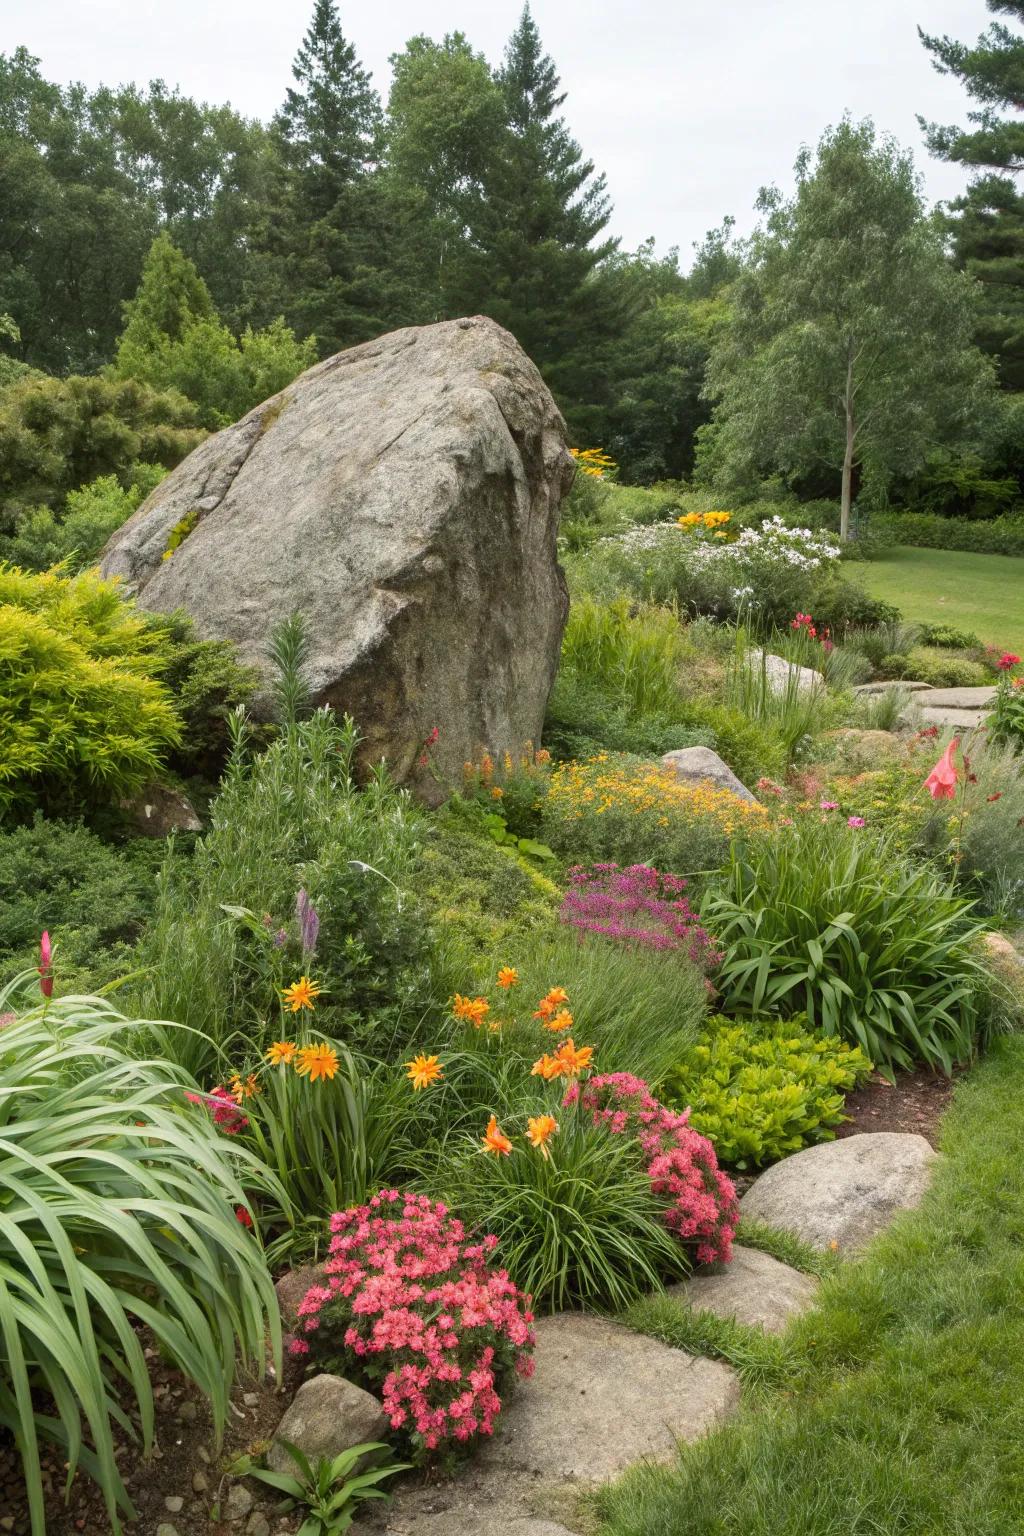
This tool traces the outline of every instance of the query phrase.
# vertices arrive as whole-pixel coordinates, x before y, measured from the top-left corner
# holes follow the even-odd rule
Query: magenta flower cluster
[[[685,1243],[693,1246],[698,1264],[729,1260],[740,1213],[734,1183],[720,1170],[713,1144],[689,1125],[689,1110],[677,1113],[662,1105],[651,1093],[646,1082],[628,1073],[595,1075],[581,1087],[573,1082],[565,1096],[563,1107],[579,1102],[583,1108],[591,1111],[594,1124],[603,1124],[614,1134],[635,1135],[643,1152],[653,1192],[666,1202],[665,1225]]]
[[[408,1435],[414,1454],[422,1455],[492,1433],[507,1385],[516,1377],[532,1375],[534,1335],[529,1300],[502,1269],[492,1268],[487,1260],[498,1242],[492,1234],[470,1242],[462,1223],[426,1197],[385,1189],[364,1205],[331,1216],[332,1238],[322,1284],[311,1286],[298,1308],[298,1334],[288,1346],[294,1355],[312,1355],[323,1368],[334,1369],[378,1391],[393,1428]]]
[[[559,913],[563,921],[585,932],[601,934],[627,944],[661,950],[681,949],[704,971],[718,964],[722,956],[685,897],[686,880],[642,864],[624,867],[612,862],[570,868],[568,875],[569,886]]]
[[[197,1094],[186,1090],[185,1097],[190,1102],[203,1105],[212,1115],[213,1121],[226,1135],[234,1135],[249,1125],[248,1118],[242,1113],[234,1096],[227,1088],[218,1085],[208,1093]]]

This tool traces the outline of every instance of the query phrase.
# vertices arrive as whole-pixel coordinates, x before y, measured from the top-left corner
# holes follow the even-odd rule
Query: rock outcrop
[[[662,765],[682,781],[695,784],[710,783],[716,788],[725,789],[745,801],[756,803],[756,797],[741,781],[719,755],[709,747],[695,746],[673,750],[664,754],[661,760]]]
[[[399,331],[339,354],[303,374],[285,390],[200,446],[163,482],[105,547],[102,572],[121,577],[146,609],[187,609],[202,637],[228,639],[267,676],[266,639],[278,621],[301,612],[311,649],[306,676],[312,700],[353,714],[363,735],[362,762],[387,760],[394,774],[430,794],[437,782],[420,758],[434,727],[440,733],[431,758],[442,779],[457,782],[464,762],[486,749],[500,753],[538,740],[569,601],[555,553],[558,509],[575,473],[559,412],[539,373],[510,334],[486,318],[476,318]]]

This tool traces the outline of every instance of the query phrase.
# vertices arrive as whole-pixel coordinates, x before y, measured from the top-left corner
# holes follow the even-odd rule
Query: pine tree
[[[568,408],[592,404],[600,381],[594,348],[618,325],[611,289],[598,280],[597,268],[616,248],[615,240],[598,240],[611,218],[605,179],[584,156],[559,112],[566,99],[553,61],[544,53],[538,29],[526,4],[497,76],[505,103],[506,127],[484,176],[484,194],[474,212],[463,280],[464,308],[483,311],[508,327],[543,371]]]
[[[949,38],[919,33],[939,72],[957,76],[980,109],[969,114],[970,129],[922,123],[931,153],[980,170],[965,195],[951,202],[949,223],[957,262],[982,283],[985,297],[979,316],[978,341],[997,360],[1004,389],[1024,390],[1024,198],[1015,179],[1024,168],[1024,36],[996,20],[972,47]],[[1024,22],[1024,0],[987,0],[989,10]],[[1018,115],[1012,118],[999,114],[1008,108]]]

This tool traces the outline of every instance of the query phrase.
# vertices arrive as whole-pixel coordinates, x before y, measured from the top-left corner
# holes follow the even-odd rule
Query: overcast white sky
[[[796,151],[849,109],[858,117],[868,115],[912,149],[932,200],[956,194],[965,179],[957,168],[933,162],[924,151],[915,113],[940,121],[964,121],[967,99],[955,81],[935,73],[915,26],[972,40],[990,20],[982,0],[580,0],[533,0],[533,13],[568,91],[566,116],[588,155],[606,172],[615,209],[612,229],[629,249],[654,234],[660,251],[677,244],[687,265],[692,243],[730,212],[748,230],[757,189],[768,181],[789,185]],[[22,43],[38,56],[49,79],[113,84],[161,77],[186,92],[266,119],[283,97],[293,56],[312,11],[312,0],[0,0],[0,52]],[[340,0],[343,27],[385,97],[390,77],[388,56],[418,31],[436,37],[459,28],[496,63],[522,4],[516,0]]]

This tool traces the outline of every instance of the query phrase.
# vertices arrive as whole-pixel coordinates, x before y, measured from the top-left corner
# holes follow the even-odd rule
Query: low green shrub
[[[255,1167],[247,1153],[222,1136],[185,1101],[195,1084],[175,1066],[135,1055],[139,1027],[99,1000],[81,997],[34,1006],[0,1030],[0,1183],[4,1190],[0,1240],[0,1301],[5,1346],[0,1353],[0,1428],[12,1434],[21,1457],[33,1534],[45,1536],[45,1443],[56,1446],[71,1478],[81,1466],[99,1485],[111,1526],[135,1514],[116,1457],[115,1440],[130,1414],[141,1427],[143,1455],[153,1446],[155,1406],[152,1381],[137,1329],[145,1326],[163,1356],[195,1383],[209,1400],[217,1441],[224,1430],[237,1360],[262,1369],[268,1337],[280,1365],[280,1316],[260,1244],[235,1212],[248,1213],[242,1181]],[[19,1002],[10,989],[0,993],[0,1015]]]
[[[181,738],[181,727],[167,688],[157,679],[168,656],[159,635],[149,627],[114,583],[102,581],[94,571],[69,578],[59,572],[35,574],[0,565],[0,810],[44,804],[56,809],[128,796],[155,774]]]
[[[975,687],[990,684],[993,679],[992,671],[981,662],[935,646],[920,646],[914,648],[905,660],[909,670],[901,674],[912,679],[928,683],[935,687]]]
[[[784,1020],[731,1020],[719,1015],[708,1021],[707,1030],[670,1074],[663,1092],[667,1101],[691,1110],[690,1123],[714,1144],[720,1162],[744,1170],[780,1159],[806,1145],[833,1138],[835,1126],[843,1121],[844,1096],[867,1077],[872,1066],[862,1052],[833,1036],[810,1033],[805,1016]]]
[[[57,514],[50,507],[37,507],[25,512],[18,522],[17,532],[8,538],[0,538],[0,556],[25,570],[44,570],[60,562],[72,574],[95,563],[105,543],[128,519],[166,473],[164,466],[138,463],[125,473],[126,485],[114,474],[103,476],[76,490],[69,491],[62,510]]]
[[[838,818],[803,815],[792,824],[734,842],[724,878],[706,893],[701,916],[727,954],[716,976],[725,1012],[754,1015],[806,1013],[813,1027],[858,1044],[877,1067],[889,1071],[922,1062],[947,1072],[973,1055],[991,979],[977,943],[985,923],[929,868],[909,864],[862,826],[849,828]]]
[[[185,777],[197,775],[213,781],[219,776],[230,750],[229,718],[235,710],[250,705],[260,679],[256,668],[239,663],[234,646],[229,641],[203,640],[197,636],[193,622],[182,609],[171,613],[146,615],[146,623],[158,637],[163,656],[160,679],[172,695],[181,723],[181,741],[169,756],[169,767]]]
[[[925,625],[920,626],[919,640],[922,645],[942,647],[957,650],[980,648],[983,643],[975,632],[965,631],[948,624]]]
[[[999,516],[988,520],[949,518],[928,514],[907,512],[878,514],[872,517],[871,528],[876,529],[894,544],[1016,556],[1024,556],[1024,516]]]
[[[82,825],[46,820],[38,812],[31,823],[0,833],[0,985],[36,964],[40,934],[47,929],[55,946],[56,994],[93,992],[133,969],[132,948],[154,906],[156,891],[156,861],[161,849],[151,840],[139,840],[124,850],[105,842]]]

